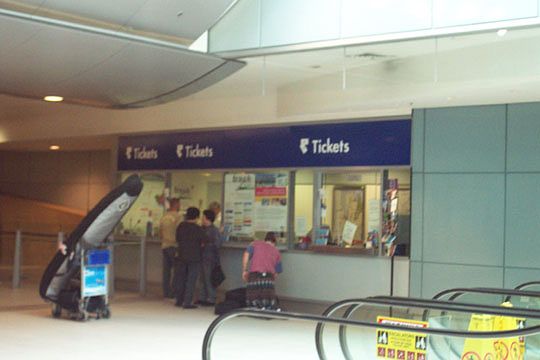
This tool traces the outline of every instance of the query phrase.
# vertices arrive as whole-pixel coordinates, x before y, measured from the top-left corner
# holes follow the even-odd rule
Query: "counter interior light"
[[[49,149],[54,151],[55,150],[59,150],[60,148],[60,146],[58,145],[51,145],[49,148]]]

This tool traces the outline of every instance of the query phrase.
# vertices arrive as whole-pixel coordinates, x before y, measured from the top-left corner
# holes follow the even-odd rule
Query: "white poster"
[[[278,232],[278,237],[287,230],[287,207],[288,173],[273,173],[249,174],[243,173],[241,174],[226,174],[225,179],[225,197],[223,221],[226,228],[230,229],[230,235],[234,237],[245,237],[254,238],[256,231],[258,236],[269,231]]]
[[[225,226],[230,229],[230,236],[245,237],[253,237],[254,233],[253,223],[254,219],[255,185],[255,174],[226,174],[225,179],[224,210],[223,221]]]
[[[372,199],[368,201],[368,222],[367,220],[368,226],[368,232],[375,231],[380,231],[380,227],[381,207],[380,200],[376,199]]]
[[[342,238],[343,242],[347,243],[347,244],[351,245],[354,239],[354,236],[357,229],[357,225],[347,220],[344,225],[343,227]]]

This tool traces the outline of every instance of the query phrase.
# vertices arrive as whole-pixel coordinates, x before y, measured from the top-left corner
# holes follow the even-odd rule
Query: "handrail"
[[[525,287],[533,285],[540,285],[540,281],[531,281],[529,282],[523,283],[514,288],[516,289],[514,290],[520,290]]]
[[[480,312],[484,314],[507,316],[535,318],[540,319],[540,312],[535,310],[516,308],[508,308],[493,306],[486,306],[474,304],[467,304],[436,300],[396,297],[381,296],[355,299],[348,299],[337,302],[327,308],[323,313],[323,317],[328,317],[340,309],[348,306],[349,307],[341,319],[347,320],[354,311],[360,306],[373,304],[376,305],[384,305],[413,308],[433,309],[444,311],[451,311],[469,313],[476,313]],[[324,324],[320,323],[316,326],[315,339],[318,355],[321,360],[326,360],[324,349],[322,342],[322,335],[324,328]],[[350,352],[348,349],[345,326],[341,325],[339,332],[339,338],[342,351],[346,359],[351,359]]]
[[[466,293],[472,293],[489,294],[498,295],[519,296],[540,297],[540,291],[532,291],[511,289],[493,288],[475,287],[477,288],[457,288],[447,289],[440,292],[435,295],[432,299],[436,300],[441,298],[442,296],[454,293],[448,300],[453,300]]]
[[[369,322],[353,320],[349,320],[324,316],[286,312],[281,312],[253,309],[238,309],[222,315],[215,319],[210,325],[205,334],[202,349],[202,360],[211,360],[211,347],[213,338],[218,328],[226,321],[235,317],[246,316],[273,319],[289,319],[316,322],[319,324],[331,323],[336,324],[370,328],[394,330],[405,330],[408,332],[465,338],[489,339],[490,338],[511,337],[533,335],[540,332],[540,325],[533,326],[526,328],[520,329],[486,332],[474,332],[454,330],[427,328],[411,328],[394,324],[381,324]],[[327,357],[319,355],[321,360],[325,360]],[[370,300],[368,299],[356,299],[359,300]]]
[[[537,319],[540,319],[540,311],[525,308],[513,307],[503,307],[499,306],[465,303],[428,299],[411,298],[399,297],[378,296],[366,298],[373,304],[392,305],[399,306],[403,304],[407,304],[406,307],[419,308],[426,308],[426,304],[431,309],[446,311],[452,311],[472,313],[480,311],[484,314],[503,316],[525,317]]]

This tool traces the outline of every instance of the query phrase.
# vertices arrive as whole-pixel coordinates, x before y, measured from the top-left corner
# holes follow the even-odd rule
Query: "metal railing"
[[[111,263],[109,267],[109,295],[112,296],[115,290],[115,247],[120,246],[139,246],[138,293],[142,296],[147,295],[147,244],[154,241],[150,240],[143,236],[116,236],[111,234],[105,243],[110,251],[110,255]],[[11,280],[13,289],[21,288],[22,282],[22,267],[24,255],[23,252],[23,243],[30,237],[34,239],[37,238],[40,242],[63,243],[66,238],[66,234],[62,231],[55,233],[26,232],[18,228],[16,231],[0,231],[0,236],[4,239],[9,239],[14,242],[14,247],[12,263],[12,273]]]
[[[44,242],[52,242],[56,243],[64,240],[64,232],[60,231],[57,234],[33,232],[23,232],[20,228],[15,231],[1,231],[0,236],[5,239],[11,237],[14,242],[12,265],[12,288],[16,289],[21,287],[23,256],[23,241],[26,236],[39,239]]]

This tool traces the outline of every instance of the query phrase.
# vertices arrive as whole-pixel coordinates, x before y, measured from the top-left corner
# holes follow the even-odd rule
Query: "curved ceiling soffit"
[[[119,109],[144,107],[165,103],[193,94],[218,82],[245,66],[243,61],[225,59],[206,53],[193,51],[179,44],[136,35],[8,10],[0,8],[0,93],[26,98],[41,99],[46,95],[59,95],[64,97],[65,102],[89,106]]]

